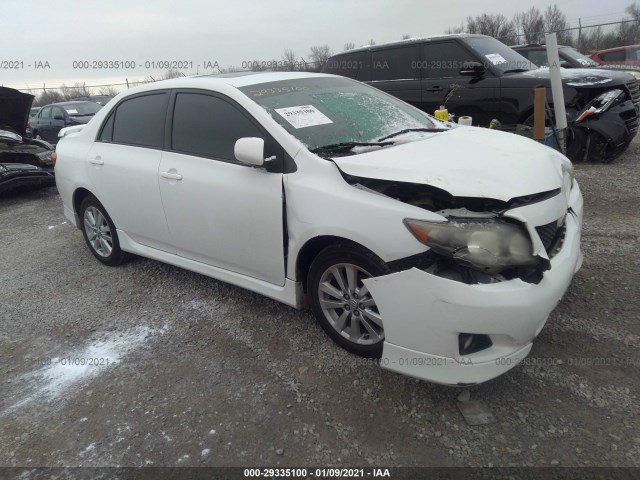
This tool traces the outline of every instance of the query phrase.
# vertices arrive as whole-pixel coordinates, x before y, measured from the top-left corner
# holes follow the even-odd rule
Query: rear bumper
[[[517,279],[490,284],[467,284],[435,276],[416,268],[364,281],[373,296],[384,320],[385,340],[381,362],[383,368],[433,382],[452,385],[481,383],[504,373],[519,363],[529,353],[533,341],[545,325],[548,317],[568,288],[575,272],[581,267],[580,237],[582,214],[582,198],[577,184],[570,198],[571,211],[566,218],[566,236],[562,248],[551,260],[551,267],[537,285]],[[488,335],[492,343],[490,347],[469,355],[460,355],[458,340],[460,333]]]
[[[0,193],[21,187],[31,187],[35,188],[40,187],[46,187],[55,185],[55,178],[52,172],[46,172],[42,171],[40,172],[35,172],[30,174],[18,175],[0,179]]]

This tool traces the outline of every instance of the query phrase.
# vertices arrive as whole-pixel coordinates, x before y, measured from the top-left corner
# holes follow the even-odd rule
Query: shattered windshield
[[[291,134],[304,143],[310,150],[329,145],[355,143],[375,142],[379,139],[406,129],[418,129],[441,128],[441,124],[431,120],[427,115],[400,101],[376,89],[349,79],[320,77],[314,78],[286,80],[242,87],[240,90],[269,112],[273,118]]]

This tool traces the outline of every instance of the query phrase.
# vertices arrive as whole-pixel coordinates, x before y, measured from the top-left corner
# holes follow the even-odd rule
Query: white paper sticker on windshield
[[[299,106],[276,109],[274,110],[291,124],[294,128],[298,129],[313,126],[334,123],[321,112],[311,105],[302,105],[304,106]]]
[[[495,53],[491,54],[486,54],[485,56],[491,63],[495,65],[503,63],[506,63],[506,59],[499,54],[498,53]]]
[[[66,109],[66,112],[69,114],[76,114],[79,112],[75,109]]]

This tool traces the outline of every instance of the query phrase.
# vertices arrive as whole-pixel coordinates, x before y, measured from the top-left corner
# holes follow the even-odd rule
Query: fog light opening
[[[477,334],[461,333],[459,336],[459,355],[469,355],[486,349],[492,346],[492,342],[489,336],[484,334]]]

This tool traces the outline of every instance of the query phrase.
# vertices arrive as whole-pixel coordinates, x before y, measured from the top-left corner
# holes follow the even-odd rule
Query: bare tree
[[[529,44],[538,43],[536,44],[544,43],[544,36],[542,32],[544,32],[544,17],[534,5],[528,11],[515,15],[515,21],[524,34],[525,43]]]
[[[406,33],[402,35],[401,40],[407,40],[411,38],[411,35]]]
[[[289,71],[293,71],[297,69],[296,66],[297,62],[296,55],[294,51],[290,49],[285,49],[282,58],[284,65],[284,69]]]
[[[311,51],[309,55],[310,60],[315,63],[316,70],[320,71],[326,63],[329,58],[334,54],[328,44],[319,46],[312,46]]]
[[[63,101],[65,100],[62,94],[56,90],[45,90],[38,95],[34,103],[38,106],[42,106]]]
[[[144,82],[149,83],[157,81],[165,80],[170,79],[183,77],[186,75],[177,69],[169,69],[159,76],[157,77],[153,75],[149,75],[145,78]]]
[[[568,23],[565,15],[556,4],[548,6],[544,14],[544,31],[549,33],[552,32],[556,32],[558,44],[567,45],[573,45],[573,36],[570,31],[559,31],[568,28]]]
[[[466,32],[466,30],[464,24],[465,23],[461,23],[460,26],[454,27],[450,27],[445,30],[445,34],[457,34]]]
[[[482,34],[491,36],[495,38],[500,38],[504,43],[511,44],[515,43],[516,35],[516,26],[514,22],[501,14],[484,14],[474,17],[467,17],[467,31],[470,33]]]
[[[628,45],[640,43],[640,7],[634,2],[625,9],[625,12],[636,22],[625,23],[621,23],[618,27],[617,35],[619,40],[619,45]]]
[[[344,51],[346,51],[351,50],[355,48],[355,44],[352,42],[348,42],[344,44]]]
[[[371,39],[367,42],[367,45],[372,46],[376,45],[376,42],[373,38]]]
[[[75,82],[72,86],[68,86],[63,83],[60,87],[60,92],[65,100],[71,100],[75,98],[90,96],[93,94],[90,88],[86,88],[84,84],[79,82]]]
[[[114,96],[118,95],[119,92],[114,87],[110,86],[105,86],[100,88],[98,92],[99,92],[100,95],[110,96]]]

